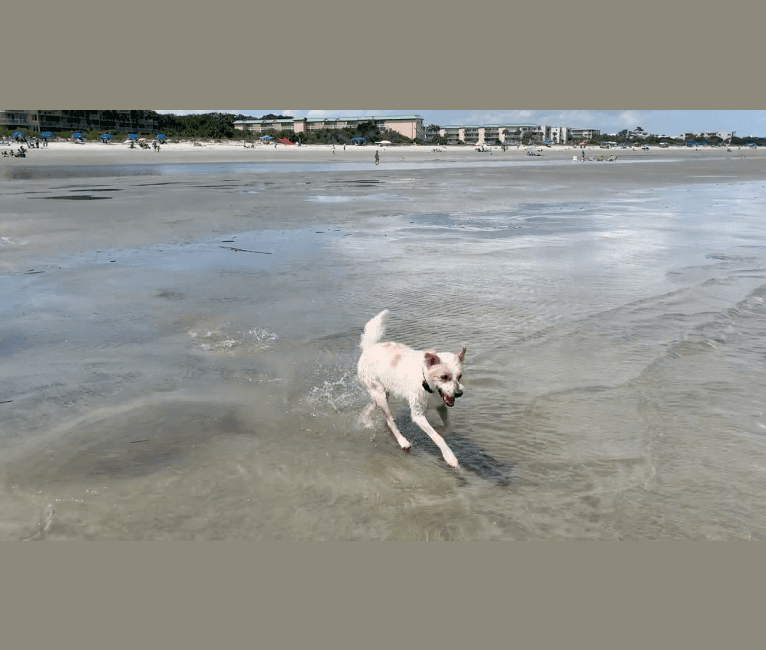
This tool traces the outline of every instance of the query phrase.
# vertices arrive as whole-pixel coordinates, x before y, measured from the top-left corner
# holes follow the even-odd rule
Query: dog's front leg
[[[444,426],[447,427],[449,423],[448,420],[448,408],[443,404],[436,408],[437,411],[441,419]]]
[[[441,436],[433,428],[426,419],[425,415],[421,414],[412,413],[412,420],[424,431],[428,434],[441,451],[446,462],[453,468],[459,464],[454,454]]]

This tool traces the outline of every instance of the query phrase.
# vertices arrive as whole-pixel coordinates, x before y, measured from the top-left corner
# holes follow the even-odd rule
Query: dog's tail
[[[389,312],[387,309],[382,311],[365,325],[363,333],[361,337],[360,346],[363,352],[369,347],[379,342],[382,338],[385,332],[385,323]]]

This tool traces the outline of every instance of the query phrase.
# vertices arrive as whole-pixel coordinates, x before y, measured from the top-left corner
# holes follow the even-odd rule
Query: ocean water
[[[766,181],[738,181],[735,173],[656,187],[637,183],[618,191],[566,192],[572,181],[552,173],[522,193],[516,182],[467,169],[460,184],[414,176],[411,168],[387,173],[385,181],[352,184],[360,172],[333,168],[339,182],[318,183],[317,170],[301,169],[301,178],[317,179],[282,207],[302,217],[282,227],[275,217],[257,226],[138,246],[90,247],[44,258],[0,275],[0,539],[535,540],[763,539],[766,535],[766,343]],[[465,393],[452,410],[446,430],[435,412],[428,416],[458,457],[460,467],[450,470],[436,447],[411,421],[405,403],[392,404],[400,431],[414,443],[410,454],[400,451],[379,413],[370,429],[359,418],[369,399],[355,378],[359,336],[366,321],[385,307],[391,312],[387,337],[417,348],[456,351],[466,344]],[[221,188],[256,209],[272,190],[242,171],[227,169],[209,177],[211,191]],[[90,211],[123,202],[129,218],[134,179],[128,174],[106,192],[111,200],[86,203]],[[93,195],[98,186],[58,188],[56,174],[30,179],[48,185],[40,196]],[[80,200],[35,201],[30,193],[29,211],[55,203],[62,210],[84,210]],[[173,210],[192,205],[194,195],[179,184]],[[480,200],[486,187],[492,187],[492,200]]]

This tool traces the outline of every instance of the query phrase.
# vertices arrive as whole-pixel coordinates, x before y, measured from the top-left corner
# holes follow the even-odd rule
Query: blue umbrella
[[[17,131],[13,133],[12,132],[11,137],[19,137],[24,135],[23,132],[19,131]]]
[[[128,139],[133,140],[138,139],[138,136],[135,134],[129,134],[128,137]]]
[[[81,133],[77,132],[72,134],[72,138],[81,138],[83,137]]]
[[[100,138],[104,140],[112,139],[113,137],[113,135],[106,133],[102,134],[101,134]]]
[[[351,139],[354,140],[360,140],[364,141],[364,138],[360,136],[358,136]]]
[[[260,137],[261,140],[271,140],[273,139],[272,136],[266,135]]]
[[[164,134],[156,134],[156,138],[159,140],[163,140],[167,138],[166,137]]]
[[[46,132],[48,131],[41,133],[41,137],[45,138],[49,138],[53,137],[53,136],[52,132]]]

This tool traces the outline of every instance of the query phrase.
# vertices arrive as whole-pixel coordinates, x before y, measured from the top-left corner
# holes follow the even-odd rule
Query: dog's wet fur
[[[374,401],[365,412],[365,421],[371,424],[371,415],[376,405],[384,412],[388,426],[402,449],[409,450],[412,445],[399,431],[392,416],[388,403],[389,395],[408,401],[413,421],[431,438],[441,451],[445,461],[452,467],[459,465],[457,458],[439,433],[434,430],[425,417],[425,411],[430,406],[436,406],[445,426],[447,422],[447,407],[452,407],[463,392],[461,381],[466,348],[457,353],[437,353],[433,350],[420,351],[414,350],[400,343],[390,342],[381,342],[385,331],[385,322],[390,311],[384,310],[366,324],[360,342],[362,352],[358,364],[359,379],[369,392]]]

